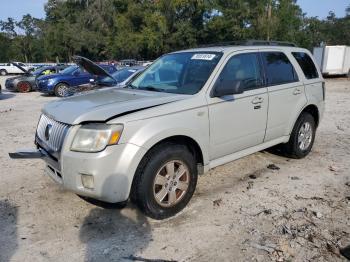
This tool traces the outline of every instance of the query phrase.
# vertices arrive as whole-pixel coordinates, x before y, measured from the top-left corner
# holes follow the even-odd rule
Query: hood
[[[78,95],[63,99],[57,100],[46,105],[43,109],[43,113],[60,122],[73,125],[83,123],[81,122],[96,121],[94,122],[106,121],[112,118],[125,114],[129,112],[133,112],[152,107],[188,98],[188,95],[154,92],[149,91],[125,89],[107,88],[107,89],[91,91],[81,95]]]
[[[82,67],[88,72],[93,75],[103,77],[109,77],[114,80],[115,80],[114,77],[105,70],[100,66],[88,59],[84,57],[78,56],[74,56],[73,59],[76,64]]]
[[[15,62],[11,62],[11,63],[25,73],[28,73],[28,71],[19,65]]]

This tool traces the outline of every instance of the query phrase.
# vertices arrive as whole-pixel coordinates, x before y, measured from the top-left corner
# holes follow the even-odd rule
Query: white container
[[[315,59],[321,70],[322,74],[327,75],[346,75],[350,76],[350,46],[326,46],[324,47],[315,47],[313,51],[313,56],[314,54]]]

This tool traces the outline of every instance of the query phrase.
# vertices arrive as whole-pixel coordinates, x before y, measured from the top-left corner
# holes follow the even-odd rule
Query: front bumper
[[[11,158],[18,159],[39,158],[44,160],[47,165],[46,172],[53,180],[60,184],[65,188],[79,195],[85,196],[111,203],[121,202],[128,199],[134,175],[139,163],[146,152],[144,148],[131,144],[122,144],[108,147],[103,151],[96,153],[89,153],[73,152],[69,150],[62,150],[60,160],[57,160],[41,147],[36,150],[18,152],[9,154]],[[93,176],[94,185],[92,189],[84,187],[82,180],[83,175]]]
[[[15,86],[14,81],[12,81],[6,80],[5,84],[5,88],[10,91],[16,91],[16,87]]]

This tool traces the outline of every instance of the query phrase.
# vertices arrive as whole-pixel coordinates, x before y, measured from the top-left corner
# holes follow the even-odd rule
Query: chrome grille
[[[64,138],[69,127],[69,125],[58,122],[50,118],[43,114],[42,114],[38,124],[37,131],[37,135],[40,140],[44,143],[52,150],[56,152],[60,150],[63,143]],[[48,125],[51,125],[51,129],[49,137],[47,138],[45,134]]]

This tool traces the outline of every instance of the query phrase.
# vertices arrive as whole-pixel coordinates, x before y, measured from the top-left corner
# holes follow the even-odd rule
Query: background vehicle
[[[28,72],[23,75],[6,79],[5,86],[8,90],[22,92],[27,92],[36,90],[37,86],[36,85],[36,79],[41,76],[45,75],[56,74],[66,68],[66,66],[62,65],[58,66],[46,66],[40,67],[36,70],[32,72]]]
[[[317,127],[324,112],[325,90],[324,81],[309,51],[290,45],[267,42],[264,46],[250,45],[200,48],[175,52],[162,56],[124,88],[115,89],[109,88],[52,102],[46,105],[38,125],[35,142],[38,149],[31,152],[26,151],[10,154],[12,158],[41,158],[46,161],[48,174],[66,188],[80,195],[111,203],[127,201],[130,197],[146,215],[156,219],[164,219],[181,211],[191,199],[196,187],[198,175],[215,167],[267,148],[278,145],[284,154],[295,159],[306,157],[312,149]]]
[[[321,70],[322,74],[330,76],[335,75],[346,75],[350,78],[350,46],[326,46],[322,47],[315,47],[313,51],[314,56],[317,63]]]
[[[46,76],[42,76],[37,79],[38,91],[48,94],[54,94],[59,97],[64,97],[70,95],[70,88],[76,86],[89,83],[95,80],[96,76],[92,75],[85,70],[76,65],[73,65],[60,72],[60,74],[55,74]],[[111,73],[116,71],[116,68],[112,65],[101,65],[102,68]]]
[[[26,73],[29,71],[31,71],[35,68],[27,66],[24,64],[20,62],[12,62],[2,65],[0,65],[0,75],[4,76],[8,74],[21,74]]]
[[[108,86],[123,87],[127,85],[131,80],[142,72],[147,67],[141,66],[129,66],[131,67],[126,67],[119,70],[111,74],[112,78],[108,76],[106,76],[96,81],[95,80],[95,85],[104,86]]]

